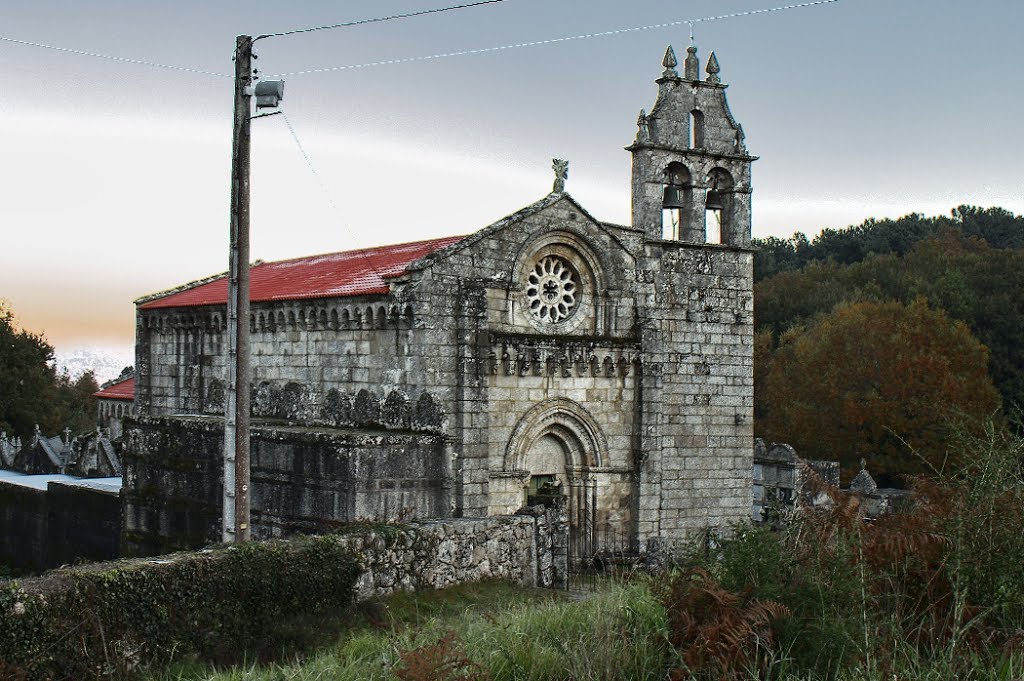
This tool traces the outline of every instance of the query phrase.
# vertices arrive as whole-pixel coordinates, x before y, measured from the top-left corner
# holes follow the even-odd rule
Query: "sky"
[[[689,42],[688,20],[786,5],[786,0],[503,0],[489,5],[388,22],[269,38],[256,42],[257,66],[265,79],[285,73],[284,115],[254,121],[252,156],[252,258],[269,260],[472,232],[544,196],[552,188],[551,158],[571,160],[567,190],[598,219],[628,224],[630,158],[623,148],[634,139],[638,111],[653,105],[664,49],[671,43],[681,56]],[[460,4],[458,0],[251,2],[100,0],[36,0],[0,8],[0,223],[2,230],[0,293],[22,327],[44,335],[61,353],[84,347],[130,352],[134,330],[134,298],[227,269],[233,52],[236,34],[258,35]],[[787,236],[911,213],[945,214],[958,205],[998,206],[1024,214],[1024,139],[1019,126],[1024,103],[1024,48],[1019,38],[1024,6],[1020,0],[839,0],[824,4],[693,24],[701,61],[715,50],[732,111],[744,128],[753,164],[753,236]],[[677,25],[432,59],[422,57],[673,23]],[[35,47],[14,40],[196,70],[173,70]]]

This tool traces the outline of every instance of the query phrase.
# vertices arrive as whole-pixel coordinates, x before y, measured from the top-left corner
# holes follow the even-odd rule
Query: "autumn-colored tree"
[[[797,327],[783,335],[755,389],[758,396],[756,431],[767,440],[791,443],[804,458],[839,460],[847,475],[856,470],[861,457],[871,462],[872,471],[886,474],[887,481],[949,464],[947,430],[954,423],[981,424],[999,409],[1000,399],[988,374],[988,352],[965,325],[919,299],[908,305],[896,302],[866,302],[844,305],[804,328]]]
[[[764,400],[765,395],[763,390],[772,367],[774,355],[774,334],[769,330],[755,331],[753,351],[754,366],[753,367],[755,392],[754,399],[754,412],[755,424],[767,415],[767,406]]]
[[[988,242],[946,228],[934,237],[919,242],[904,256],[894,254],[872,255],[863,261],[848,265],[814,262],[800,270],[783,272],[755,285],[755,331],[771,331],[776,339],[792,328],[806,325],[844,303],[896,300],[908,304],[920,297],[926,298],[930,306],[942,310],[951,317],[964,322],[989,351],[989,372],[1006,408],[1012,412],[1014,406],[1024,408],[1024,295],[1024,250],[992,247]]]

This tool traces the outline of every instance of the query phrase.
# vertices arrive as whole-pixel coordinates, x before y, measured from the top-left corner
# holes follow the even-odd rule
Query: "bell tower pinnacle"
[[[705,68],[706,78],[700,79],[697,47],[690,45],[683,63],[682,76],[675,70],[678,63],[673,48],[669,45],[663,60],[664,72],[656,81],[659,87],[656,101],[649,114],[641,110],[636,139],[627,149],[632,153],[632,224],[643,229],[648,240],[674,240],[697,244],[714,243],[748,247],[751,238],[750,165],[757,158],[748,154],[742,129],[730,112],[719,74],[720,64],[712,51]]]

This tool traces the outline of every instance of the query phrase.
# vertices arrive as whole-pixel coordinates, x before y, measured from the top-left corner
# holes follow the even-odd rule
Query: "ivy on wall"
[[[0,676],[27,680],[113,678],[139,664],[160,664],[173,656],[192,654],[208,657],[228,647],[245,648],[259,644],[262,634],[282,618],[349,605],[360,570],[357,556],[336,537],[331,535],[280,542],[256,543],[154,559],[77,568],[53,573],[24,585],[14,582],[0,582]]]

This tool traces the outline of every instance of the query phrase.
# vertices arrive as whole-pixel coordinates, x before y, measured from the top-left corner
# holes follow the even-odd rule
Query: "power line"
[[[354,64],[289,72],[275,75],[274,78],[321,73],[433,60],[451,57],[487,53],[601,37],[688,25],[710,22],[834,3],[840,0],[815,0],[808,2],[691,19],[686,19],[641,26],[526,42],[411,57],[397,58]]]
[[[177,71],[227,78],[232,78],[230,74],[221,73],[189,67],[171,65],[136,59],[74,49],[34,42],[26,41],[8,37],[0,36],[0,41],[40,48],[71,54],[113,61],[117,62]]]
[[[699,18],[678,20],[669,22],[534,41],[410,57],[381,60],[370,62],[289,72],[275,75],[275,78],[339,71],[434,60],[450,57],[487,53],[601,37],[688,25],[692,28],[694,24],[749,16],[834,3],[840,0],[814,0],[814,1]],[[0,41],[115,62],[224,78],[233,78],[230,74],[183,66],[173,65],[22,40],[0,35]],[[391,20],[503,2],[505,0],[482,0],[476,2],[397,15],[264,35],[258,37],[273,37]]]
[[[0,36],[0,41],[65,53],[124,63],[225,78],[232,78],[230,74],[216,72],[190,67],[171,65],[144,60],[68,48],[35,42]],[[315,27],[261,35],[253,40],[271,37],[285,36],[295,34],[375,23],[464,9],[485,5],[499,3],[506,0],[479,0],[474,2],[413,12]]]
[[[312,162],[300,140],[287,113],[282,109],[279,110],[293,139],[300,153],[312,174],[316,178],[321,189],[324,193],[327,200],[330,206],[333,210],[338,211],[338,207],[333,200],[322,178]]]
[[[301,142],[287,113],[281,108],[280,112],[291,135],[301,155],[305,161],[311,173],[316,180],[330,207],[339,218],[343,226],[356,243],[361,240],[356,237],[355,231],[342,216],[341,211],[333,199],[330,191],[322,177],[316,168]],[[384,276],[375,266],[372,260],[366,253],[364,248],[357,248],[356,250],[362,257],[377,276],[384,280]]]
[[[340,28],[407,18],[462,9],[503,2],[505,0],[481,0],[464,4],[424,10],[406,13],[334,24],[260,35],[255,40],[271,37],[275,37]]]

